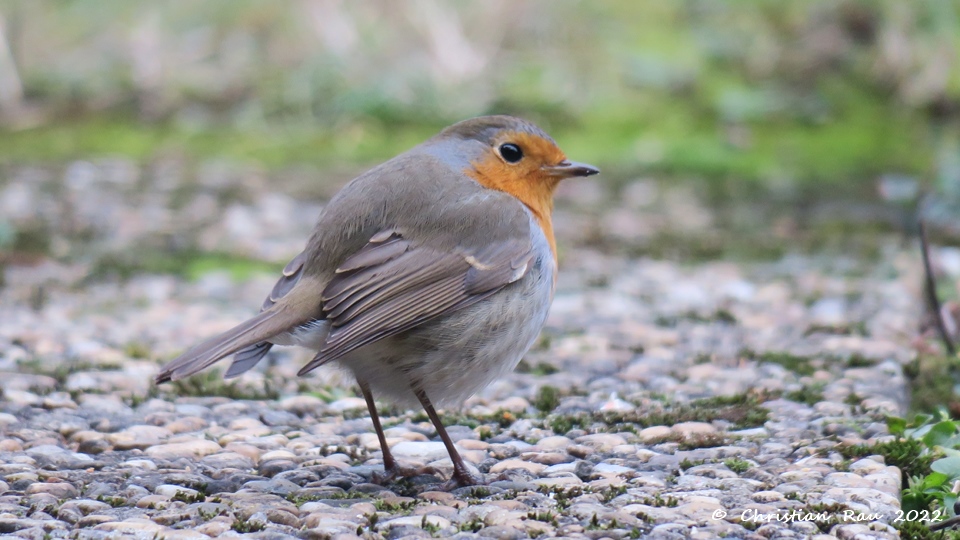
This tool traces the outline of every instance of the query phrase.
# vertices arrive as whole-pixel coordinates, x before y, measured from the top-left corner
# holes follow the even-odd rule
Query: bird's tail
[[[250,346],[264,341],[304,322],[310,318],[300,310],[290,308],[291,306],[278,304],[271,309],[267,310],[223,333],[198,344],[164,366],[154,380],[157,384],[177,380],[199,372],[227,356]]]

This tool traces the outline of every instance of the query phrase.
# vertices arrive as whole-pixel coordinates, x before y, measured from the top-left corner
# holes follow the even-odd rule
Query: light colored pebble
[[[497,463],[490,468],[490,473],[499,473],[511,469],[522,469],[535,474],[538,474],[547,468],[545,465],[519,459],[509,459]]]
[[[145,452],[148,456],[156,458],[169,459],[175,459],[181,457],[201,457],[216,453],[222,450],[221,446],[213,441],[198,439],[187,442],[171,443],[149,447]]]
[[[695,435],[712,434],[717,432],[717,429],[711,424],[703,422],[683,422],[674,425],[671,429],[672,432],[684,437],[690,437]]]
[[[644,444],[653,444],[661,442],[669,438],[674,433],[670,426],[651,426],[640,431],[638,435]]]
[[[403,441],[391,447],[392,454],[399,459],[409,459],[424,462],[430,462],[442,459],[448,456],[446,449],[442,442],[436,441],[417,442],[415,441]]]

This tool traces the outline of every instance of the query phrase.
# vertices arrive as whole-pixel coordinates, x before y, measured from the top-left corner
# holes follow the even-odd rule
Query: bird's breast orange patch
[[[551,141],[530,133],[520,132],[508,132],[498,137],[494,146],[485,156],[474,162],[464,172],[483,186],[513,195],[532,212],[540,225],[548,241],[555,260],[557,256],[556,245],[552,224],[553,195],[560,181],[544,173],[542,166],[560,163],[566,159],[564,153]],[[525,155],[519,163],[506,163],[496,152],[495,148],[504,143],[518,144]]]

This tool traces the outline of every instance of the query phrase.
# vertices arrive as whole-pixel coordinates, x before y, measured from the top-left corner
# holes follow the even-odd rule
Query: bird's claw
[[[400,478],[408,478],[427,474],[434,475],[438,475],[439,471],[433,467],[428,466],[416,467],[409,467],[397,465],[388,469],[385,469],[383,473],[373,473],[372,482],[382,485],[388,484]]]
[[[455,471],[451,479],[439,488],[443,491],[451,491],[458,488],[482,485],[487,483],[482,474],[474,474],[469,471]]]

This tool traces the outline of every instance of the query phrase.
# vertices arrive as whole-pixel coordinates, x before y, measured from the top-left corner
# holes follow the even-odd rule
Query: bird
[[[257,365],[274,345],[297,345],[315,351],[315,356],[298,371],[301,376],[332,362],[352,373],[366,402],[381,448],[386,480],[407,472],[391,454],[377,411],[373,392],[403,406],[421,406],[433,424],[453,463],[452,487],[481,484],[484,479],[471,473],[450,438],[434,406],[456,405],[514,369],[538,337],[552,302],[557,279],[557,247],[552,224],[553,196],[561,180],[598,174],[598,168],[569,160],[554,140],[534,123],[513,116],[497,115],[472,118],[453,124],[421,144],[350,180],[323,208],[304,250],[289,262],[256,316],[191,348],[161,368],[154,381],[158,384],[188,377],[232,355],[225,377],[236,377]]]

